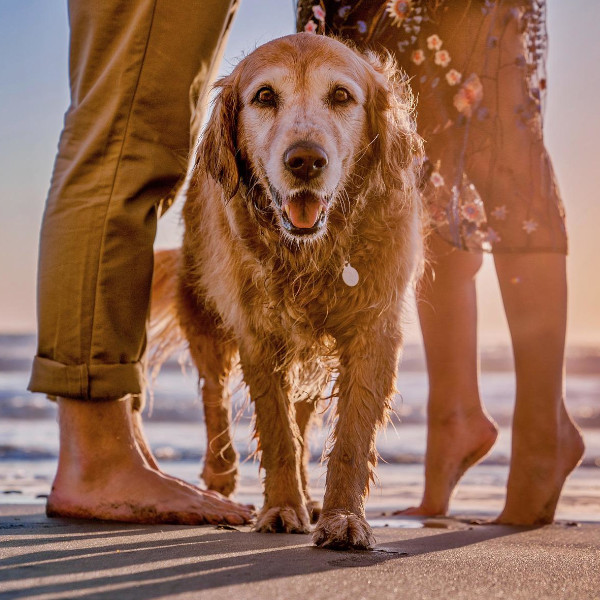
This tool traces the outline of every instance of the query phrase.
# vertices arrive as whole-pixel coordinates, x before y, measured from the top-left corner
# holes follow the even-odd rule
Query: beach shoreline
[[[481,464],[471,469],[462,479],[452,500],[449,515],[455,518],[463,518],[467,515],[483,520],[491,520],[499,514],[503,505],[508,467],[503,465],[491,465]],[[367,504],[367,511],[371,516],[388,517],[395,511],[418,504],[421,497],[423,481],[423,466],[418,464],[403,465],[382,463],[376,469],[376,484],[372,485]],[[42,510],[52,482],[57,461],[50,459],[32,464],[25,461],[2,461],[3,471],[0,480],[0,507],[12,504],[25,505],[37,505]],[[557,510],[556,519],[561,522],[587,522],[600,524],[600,470],[596,467],[580,467],[571,474],[564,487]],[[240,465],[240,481],[234,499],[244,504],[262,505],[262,477],[256,461],[246,461]],[[200,464],[194,461],[163,461],[161,465],[165,472],[202,487],[202,483],[198,478]],[[314,500],[322,499],[324,491],[325,466],[311,462],[309,471],[311,478],[310,485]],[[394,526],[401,527],[402,523],[396,522]]]

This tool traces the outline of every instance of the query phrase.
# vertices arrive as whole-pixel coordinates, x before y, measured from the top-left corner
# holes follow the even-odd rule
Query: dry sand
[[[141,526],[45,518],[42,505],[0,505],[0,598],[27,598],[42,600],[63,598],[114,599],[198,598],[259,599],[412,599],[600,599],[600,523],[562,523],[535,529],[523,529],[470,523],[466,520],[446,519],[428,521],[427,527],[397,528],[393,519],[370,518],[372,525],[387,523],[388,527],[376,527],[377,546],[372,552],[338,552],[313,548],[308,535],[256,534],[247,528],[223,529],[213,527]]]

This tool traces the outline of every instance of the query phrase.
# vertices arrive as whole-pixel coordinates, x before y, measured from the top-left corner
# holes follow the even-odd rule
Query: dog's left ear
[[[223,189],[225,200],[232,198],[238,190],[240,179],[240,174],[237,161],[237,127],[239,107],[238,88],[238,75],[235,71],[230,75],[222,78],[215,83],[214,88],[219,90],[215,98],[211,115],[203,133],[197,152],[196,167],[202,169],[214,179]]]
[[[369,85],[367,103],[369,138],[372,142],[373,153],[377,159],[383,188],[403,188],[406,182],[405,175],[407,170],[413,170],[422,162],[423,146],[421,138],[417,133],[414,118],[414,106],[412,93],[404,75],[398,71],[395,62],[391,56],[382,56],[368,51],[364,56],[372,68],[369,74]]]

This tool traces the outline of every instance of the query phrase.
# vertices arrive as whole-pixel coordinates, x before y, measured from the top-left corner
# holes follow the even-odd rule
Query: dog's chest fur
[[[243,201],[233,199],[229,205],[224,205],[220,198],[189,199],[185,212],[187,237],[194,231],[203,231],[202,242],[193,239],[196,282],[195,287],[222,320],[225,327],[239,340],[252,336],[259,339],[272,338],[292,350],[295,355],[328,355],[336,345],[332,341],[357,329],[364,323],[386,312],[389,318],[400,318],[401,298],[397,292],[398,283],[413,266],[398,258],[407,254],[397,247],[413,242],[405,237],[409,229],[410,215],[399,205],[370,207],[368,212],[352,227],[346,227],[316,244],[290,248],[282,243],[276,232],[262,231],[248,214]],[[350,261],[360,276],[358,285],[351,287],[344,283],[341,274],[346,261]]]

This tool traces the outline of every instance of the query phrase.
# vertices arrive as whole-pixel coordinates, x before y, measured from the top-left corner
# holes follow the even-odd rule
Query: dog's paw
[[[348,511],[340,510],[330,510],[322,513],[317,524],[313,537],[313,543],[318,546],[324,548],[341,550],[350,549],[367,549],[371,548],[375,541],[371,528],[364,518]]]
[[[208,489],[216,491],[225,496],[229,496],[235,491],[238,482],[237,457],[235,457],[235,462],[231,462],[227,463],[223,462],[214,464],[208,461],[205,464],[201,476]]]
[[[282,506],[280,507],[267,507],[263,508],[257,519],[254,530],[258,532],[269,533],[310,533],[310,520],[307,510],[303,507]]]

